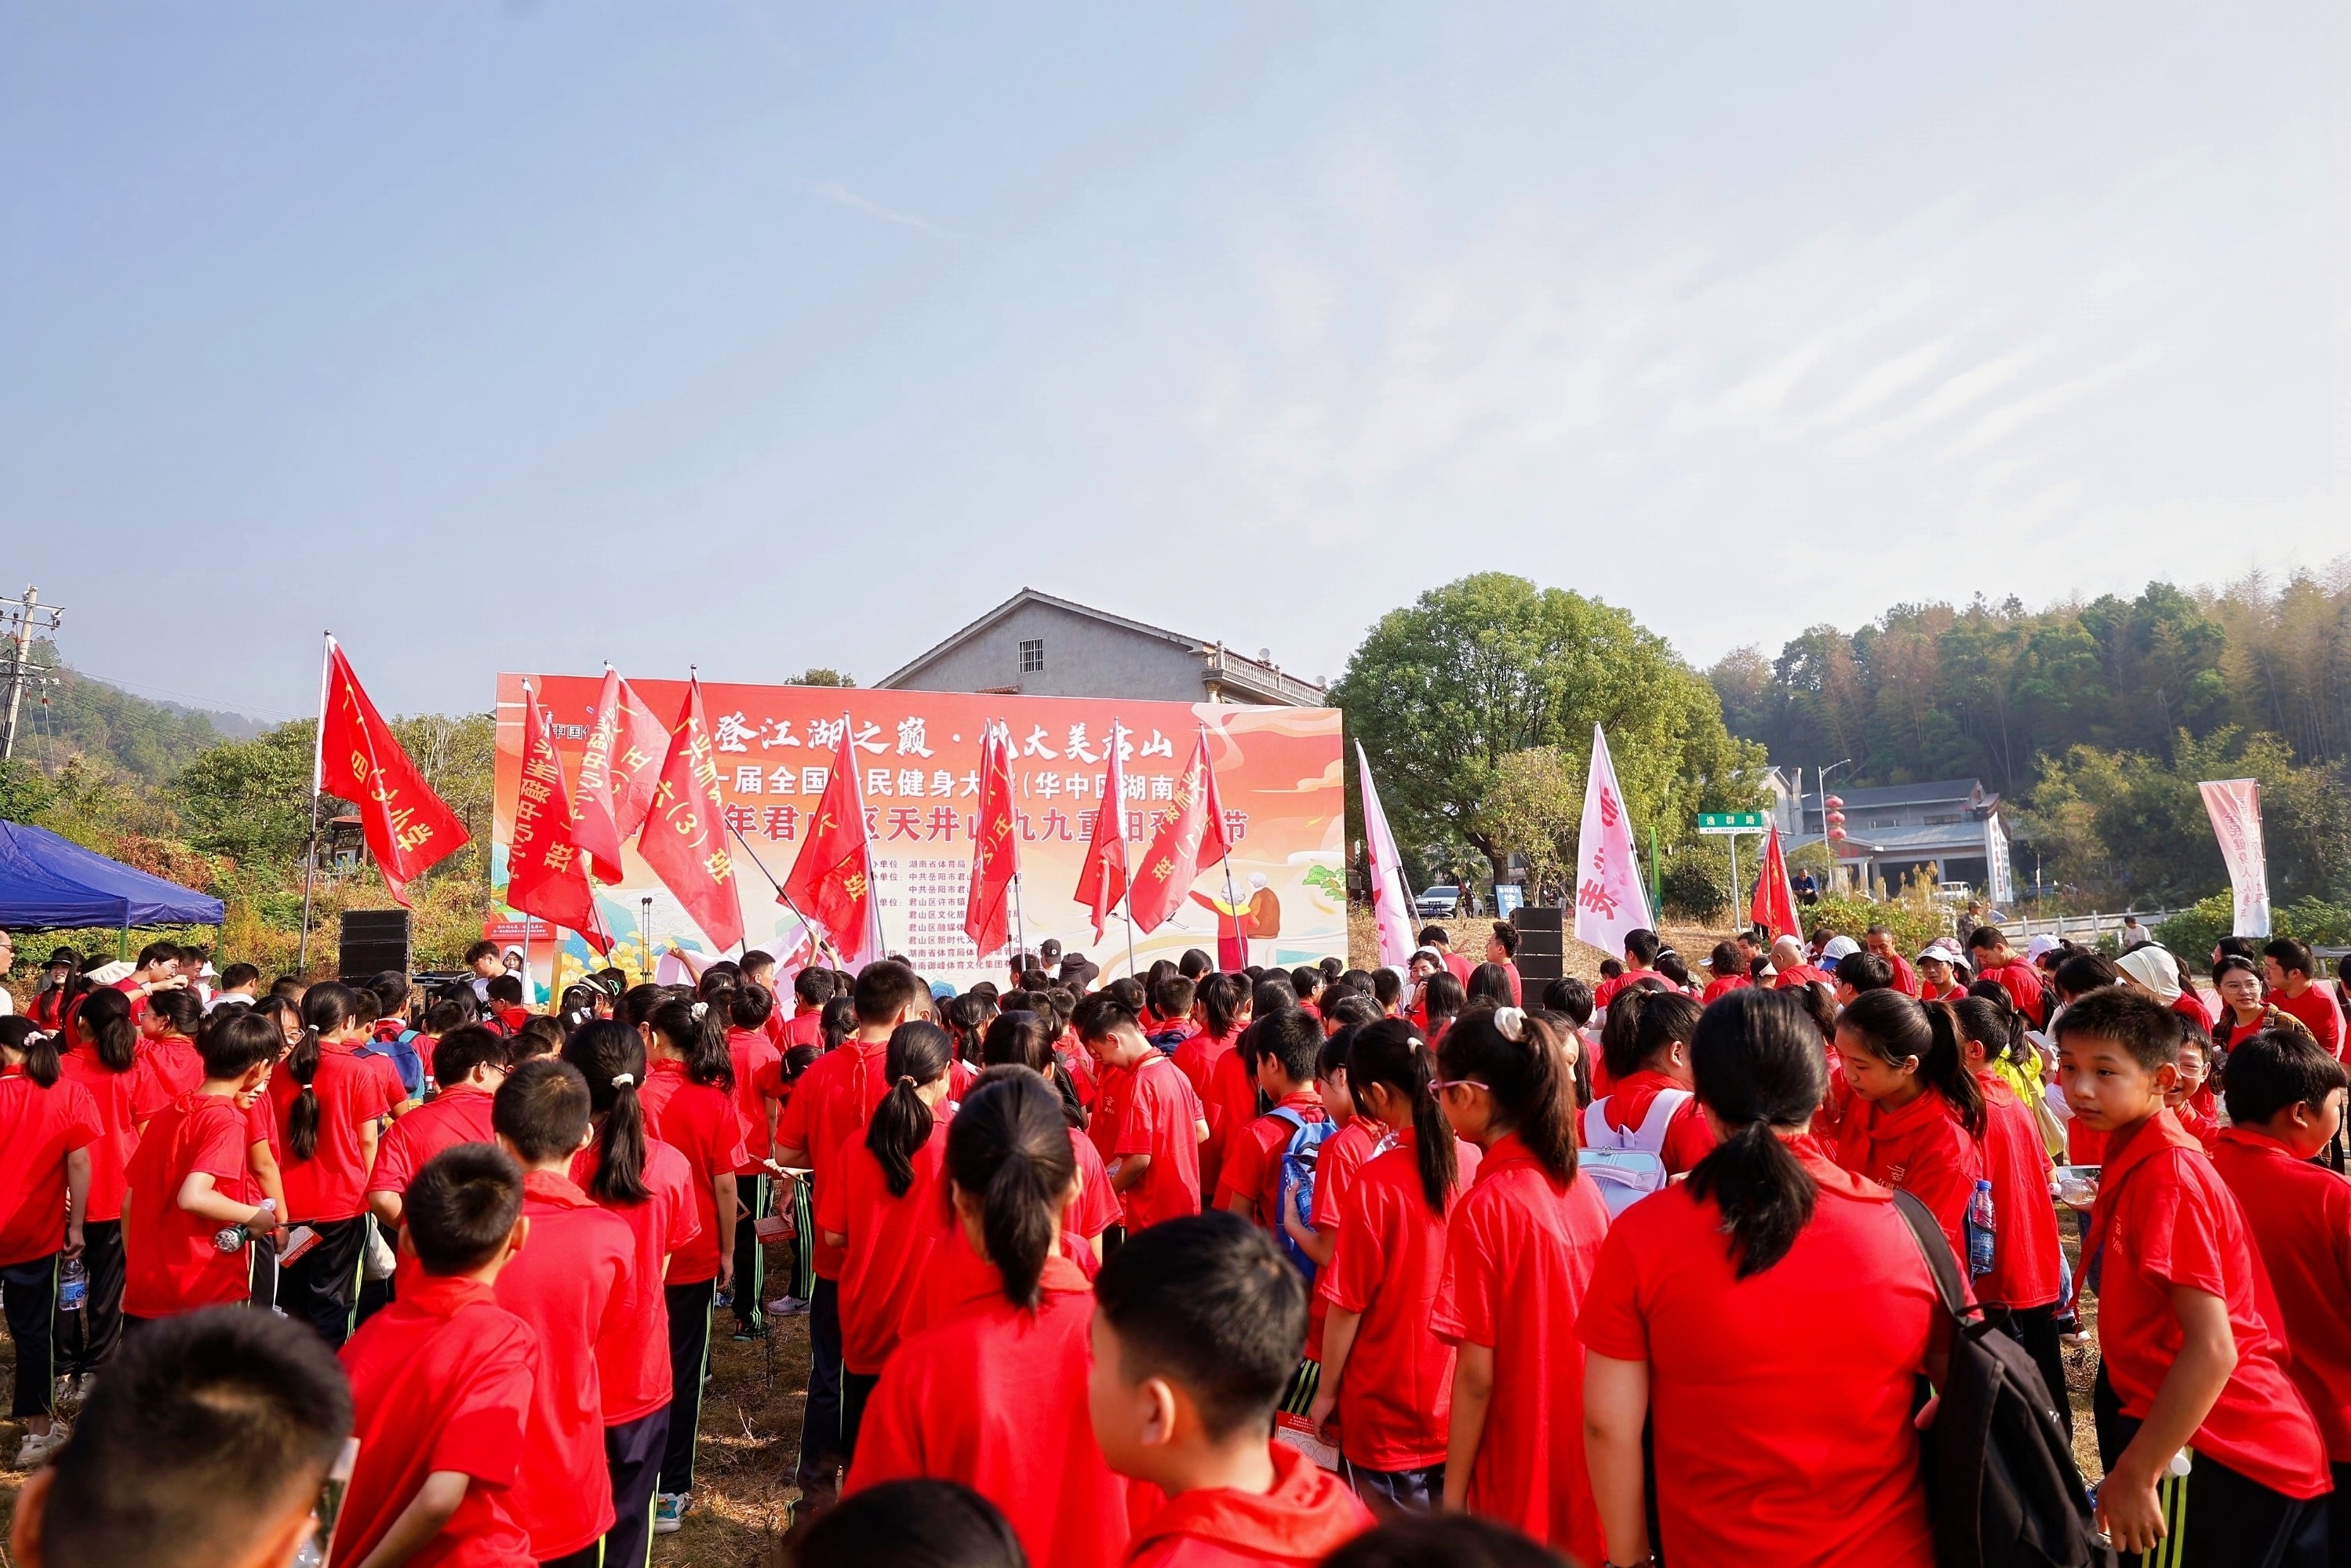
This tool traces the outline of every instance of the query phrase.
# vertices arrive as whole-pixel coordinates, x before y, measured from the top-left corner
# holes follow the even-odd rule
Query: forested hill
[[[47,641],[35,643],[33,664],[58,679],[59,685],[29,687],[22,704],[15,759],[50,773],[75,756],[124,778],[148,784],[162,784],[201,751],[229,739],[248,738],[268,727],[262,722],[238,714],[197,709],[139,695],[75,671]]]

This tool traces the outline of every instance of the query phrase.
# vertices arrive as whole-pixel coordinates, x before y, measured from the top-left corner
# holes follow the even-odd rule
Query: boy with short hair
[[[2325,987],[2314,984],[2317,965],[2310,946],[2298,941],[2282,936],[2268,942],[2262,949],[2264,972],[2272,1004],[2303,1023],[2324,1050],[2339,1061],[2344,1053],[2344,1022],[2335,1002]]]
[[[2314,1040],[2294,1032],[2277,1029],[2258,1034],[2229,1053],[2225,1098],[2231,1124],[2219,1133],[2212,1164],[2239,1200],[2274,1290],[2282,1331],[2293,1355],[2288,1371],[2316,1418],[2333,1476],[2329,1534],[2338,1562],[2351,1550],[2351,1179],[2314,1162],[2343,1124],[2351,1075]]]
[[[1129,1568],[1228,1568],[1247,1563],[1314,1564],[1374,1525],[1369,1511],[1332,1475],[1271,1435],[1276,1403],[1297,1359],[1307,1320],[1304,1285],[1265,1233],[1230,1214],[1211,1213],[1175,1219],[1136,1235],[1109,1259],[1097,1280],[1088,1403],[1097,1442],[1113,1470],[1161,1489],[1169,1500],[1134,1531],[1124,1560]]]
[[[823,1041],[821,1020],[825,1006],[835,995],[832,972],[814,966],[801,969],[793,981],[795,1009],[791,1018],[782,1023],[778,1050],[786,1053],[799,1046],[821,1047]]]
[[[340,1517],[331,1568],[392,1568],[413,1561],[482,1568],[527,1568],[536,1562],[528,1536],[513,1513],[511,1494],[527,1459],[526,1435],[540,1366],[540,1348],[532,1328],[496,1300],[496,1282],[532,1230],[523,1215],[524,1175],[510,1156],[494,1145],[466,1143],[444,1151],[425,1165],[408,1189],[400,1252],[415,1266],[402,1270],[398,1297],[360,1327],[340,1354],[356,1410],[360,1450]]]
[[[2032,964],[2018,957],[2009,945],[2002,930],[1995,925],[1978,925],[1966,939],[1967,956],[1975,967],[1978,979],[1998,982],[2009,994],[2015,1008],[2035,1030],[2043,1027],[2047,1015],[2043,975]]]
[[[2115,986],[2093,990],[2066,1007],[2056,1025],[2061,1080],[2075,1117],[2105,1139],[2105,1166],[2084,1253],[2088,1279],[2099,1298],[2103,1358],[2093,1404],[2105,1478],[2097,1495],[2100,1521],[2123,1552],[2153,1552],[2186,1510],[2179,1561],[2208,1568],[2321,1568],[2325,1560],[2327,1464],[2317,1425],[2286,1373],[2275,1299],[2239,1203],[2194,1139],[2163,1105],[2177,1079],[2178,1020],[2152,996]],[[2168,1472],[2181,1448],[2194,1454],[2184,1481]]]
[[[1273,1014],[1256,1031],[1257,1086],[1272,1106],[1228,1140],[1216,1197],[1217,1207],[1240,1214],[1270,1231],[1280,1229],[1282,1217],[1281,1155],[1301,1126],[1329,1123],[1315,1085],[1315,1069],[1323,1037],[1316,1022],[1301,1009]]]
[[[604,1427],[599,1346],[610,1351],[643,1327],[629,1319],[636,1242],[625,1220],[595,1203],[569,1177],[572,1159],[592,1138],[590,1097],[579,1069],[559,1059],[535,1059],[517,1066],[493,1096],[493,1120],[499,1144],[523,1169],[523,1217],[530,1230],[529,1245],[496,1278],[496,1300],[536,1331],[541,1360],[524,1436],[525,1461],[510,1497],[512,1511],[542,1568],[597,1568],[601,1537],[616,1518],[603,1443]]]
[[[478,1024],[452,1028],[433,1047],[433,1068],[440,1094],[393,1123],[382,1135],[368,1183],[367,1199],[371,1211],[388,1227],[401,1224],[402,1196],[417,1172],[437,1154],[459,1144],[493,1142],[492,1096],[505,1081],[512,1056],[512,1043]]]
[[[486,1001],[490,1012],[509,1034],[518,1033],[533,1016],[524,1003],[524,990],[521,979],[515,975],[500,975],[487,982]]]
[[[1187,1041],[1202,1033],[1201,1026],[1193,1017],[1197,990],[1194,981],[1177,973],[1163,977],[1151,990],[1151,1010],[1159,1023],[1147,1038],[1155,1047],[1172,1056]]]
[[[1079,1002],[1071,1019],[1083,1047],[1102,1070],[1090,1132],[1123,1204],[1124,1226],[1130,1234],[1159,1222],[1200,1211],[1198,1153],[1209,1132],[1200,1101],[1180,1068],[1144,1040],[1136,1013],[1108,993],[1088,996]]]
[[[122,1218],[125,1266],[123,1306],[126,1332],[202,1307],[244,1301],[252,1290],[248,1255],[242,1245],[225,1251],[214,1245],[215,1233],[229,1226],[274,1232],[281,1250],[286,1241],[283,1216],[275,1198],[255,1198],[249,1152],[254,1134],[249,1105],[268,1081],[275,1042],[267,1028],[217,1027],[205,1030],[199,1045],[204,1078],[194,1089],[159,1109],[147,1124],[124,1174],[128,1189]]]
[[[221,975],[221,986],[203,1005],[208,1014],[225,1003],[254,1004],[259,999],[262,974],[258,967],[249,963],[232,963]]]

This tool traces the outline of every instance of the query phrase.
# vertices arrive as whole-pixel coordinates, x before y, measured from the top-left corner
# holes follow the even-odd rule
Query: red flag
[[[367,847],[375,859],[392,898],[406,908],[405,884],[467,841],[469,835],[460,821],[427,785],[361,688],[338,644],[329,637],[326,682],[314,770],[314,787],[357,803]]]
[[[1750,924],[1762,926],[1772,936],[1802,936],[1792,887],[1775,821],[1770,826],[1762,865],[1750,906]]]
[[[832,946],[852,967],[880,956],[872,938],[875,910],[872,858],[854,755],[844,718],[829,777],[781,894],[803,916],[825,933]]]
[[[1105,785],[1073,897],[1091,910],[1094,941],[1101,941],[1108,914],[1127,892],[1127,854],[1124,831],[1124,779],[1122,751],[1126,740],[1123,727],[1114,724],[1110,737]]]
[[[1133,880],[1128,906],[1138,926],[1146,934],[1155,930],[1181,906],[1199,872],[1212,822],[1220,844],[1222,822],[1209,814],[1214,793],[1207,733],[1202,727],[1191,760],[1175,781],[1172,805],[1157,814],[1157,826]]]
[[[591,857],[594,874],[608,884],[622,879],[622,847],[639,832],[650,807],[670,743],[669,730],[609,664],[580,768],[575,844]]]
[[[580,933],[601,954],[611,945],[597,925],[587,862],[573,842],[574,817],[560,760],[535,690],[526,681],[523,760],[512,838],[508,847],[507,903],[514,909]]]
[[[686,699],[671,739],[639,841],[639,852],[717,949],[724,951],[743,940],[743,924],[717,789],[718,777],[714,747],[707,727],[698,677],[690,678]]]
[[[1201,764],[1204,781],[1203,796],[1207,820],[1197,852],[1197,863],[1202,866],[1226,859],[1233,848],[1228,834],[1229,825],[1223,806],[1213,761],[1208,753],[1207,732],[1203,725],[1199,730]]]
[[[974,850],[964,927],[983,959],[1003,948],[1008,940],[1008,894],[1012,881],[1019,872],[1018,838],[1015,829],[1012,789],[1008,744],[1003,727],[992,725],[982,747],[980,789],[974,837]]]

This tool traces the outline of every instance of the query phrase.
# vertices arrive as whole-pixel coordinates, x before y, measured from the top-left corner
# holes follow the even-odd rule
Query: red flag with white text
[[[1770,825],[1763,861],[1750,904],[1750,924],[1764,927],[1773,937],[1783,936],[1802,936],[1796,904],[1775,821]]]
[[[1007,946],[1009,933],[1009,890],[1019,868],[1008,740],[1002,726],[991,725],[982,746],[978,809],[975,819],[974,849],[963,928],[983,959]]]
[[[578,783],[574,842],[590,857],[594,875],[608,883],[622,880],[622,847],[638,833],[652,804],[670,744],[670,730],[609,664],[581,759]]]
[[[432,790],[361,688],[338,643],[329,637],[326,682],[314,768],[314,784],[327,792],[356,802],[366,843],[394,900],[408,907],[405,884],[465,843],[470,835],[454,811]]]
[[[743,939],[743,922],[719,796],[715,748],[707,726],[698,678],[689,680],[686,700],[670,740],[637,846],[643,857],[719,952],[737,946]]]
[[[508,845],[507,904],[512,908],[580,933],[599,953],[608,952],[611,943],[598,926],[586,860],[572,840],[576,820],[559,758],[535,689],[526,681],[523,760],[513,829]]]
[[[1096,943],[1102,939],[1108,914],[1127,893],[1127,850],[1124,832],[1124,776],[1123,753],[1126,746],[1126,731],[1115,723],[1110,736],[1105,782],[1073,898],[1090,910]]]
[[[1199,732],[1191,759],[1174,781],[1172,804],[1157,814],[1155,830],[1134,873],[1128,904],[1138,927],[1148,935],[1183,905],[1203,862],[1222,852],[1221,813],[1211,810],[1216,796],[1205,727]]]
[[[853,968],[881,956],[873,938],[876,910],[872,858],[849,726],[844,718],[825,786],[813,813],[806,821],[806,836],[781,893],[804,918],[820,929],[846,965]]]

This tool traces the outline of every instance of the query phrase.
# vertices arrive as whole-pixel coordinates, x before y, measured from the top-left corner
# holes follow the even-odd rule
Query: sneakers
[[[768,1331],[764,1323],[739,1323],[731,1339],[737,1342],[762,1342],[768,1337]]]
[[[656,1493],[654,1501],[653,1531],[657,1534],[676,1532],[681,1529],[683,1517],[691,1505],[690,1494]]]
[[[16,1457],[15,1467],[20,1469],[34,1469],[47,1462],[65,1445],[69,1434],[64,1422],[53,1422],[51,1429],[46,1434],[28,1434],[22,1439]]]
[[[781,1317],[804,1315],[810,1311],[810,1304],[807,1301],[787,1294],[766,1303],[768,1315]]]

